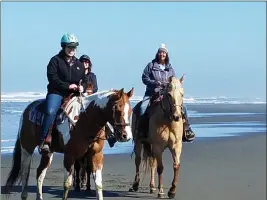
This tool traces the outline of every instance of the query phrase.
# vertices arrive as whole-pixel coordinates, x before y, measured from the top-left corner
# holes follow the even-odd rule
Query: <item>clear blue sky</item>
[[[1,70],[2,92],[29,91],[46,91],[47,82],[46,73],[46,68],[50,58],[59,52],[61,36],[66,32],[77,34],[80,44],[77,55],[88,54],[92,58],[93,70],[97,76],[100,90],[123,87],[127,89],[135,86],[135,95],[143,95],[145,87],[141,81],[141,74],[147,63],[153,59],[159,45],[164,42],[169,49],[171,62],[178,76],[186,74],[184,87],[186,95],[206,97],[216,96],[239,97],[258,97],[265,98],[266,82],[266,3],[201,2],[144,3],[140,2],[131,3],[127,2],[108,3],[80,2],[73,3],[67,2],[46,2],[34,3],[2,2],[1,17],[2,21],[1,34],[2,40],[1,47],[2,51]]]

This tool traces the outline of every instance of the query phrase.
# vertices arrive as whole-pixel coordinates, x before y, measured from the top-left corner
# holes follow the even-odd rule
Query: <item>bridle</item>
[[[177,116],[174,116],[174,113],[177,108],[177,107],[182,109],[182,105],[178,105],[174,103],[173,102],[170,98],[169,94],[168,94],[164,91],[166,91],[166,86],[163,87],[162,86],[159,92],[160,96],[163,96],[162,100],[160,102],[160,106],[162,110],[164,113],[164,114],[169,120],[174,121],[180,121],[178,120],[182,117],[181,115]],[[169,104],[167,104],[169,108],[169,112],[164,108],[163,103],[163,102],[166,97],[168,103]]]
[[[117,122],[116,117],[116,113],[115,115],[117,104],[118,103],[115,103],[112,108],[112,118],[114,121],[113,125],[114,131],[115,132],[121,133],[122,128],[127,127],[125,126],[130,126],[130,123],[121,122]]]

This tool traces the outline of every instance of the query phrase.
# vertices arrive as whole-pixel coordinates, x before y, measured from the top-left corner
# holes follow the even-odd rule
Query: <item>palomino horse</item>
[[[129,99],[133,93],[133,87],[128,93],[124,93],[123,89],[119,90],[107,91],[100,92],[87,96],[73,97],[64,108],[64,112],[66,116],[63,124],[53,127],[50,149],[51,152],[42,155],[40,164],[37,170],[37,200],[42,200],[42,185],[48,168],[51,164],[54,152],[64,153],[64,194],[63,199],[67,199],[67,195],[72,183],[73,168],[75,160],[79,159],[84,155],[88,148],[94,141],[107,122],[109,122],[114,127],[114,131],[119,142],[125,142],[130,140],[132,136],[129,120],[132,111]],[[9,193],[14,184],[21,178],[22,188],[21,199],[26,200],[28,196],[28,181],[30,170],[31,159],[35,148],[39,142],[40,132],[40,120],[38,124],[36,119],[31,118],[34,109],[36,113],[37,105],[42,105],[41,100],[36,100],[27,106],[22,115],[19,128],[18,135],[13,155],[13,164],[5,186],[5,191]],[[99,160],[93,172],[97,192],[97,199],[103,199],[102,186],[102,176],[103,160]],[[69,123],[67,121],[72,123],[70,135],[69,133]],[[40,106],[39,111],[43,111]]]
[[[143,156],[145,173],[146,171],[148,160],[151,169],[150,186],[150,192],[152,193],[156,190],[155,188],[154,173],[157,166],[158,178],[158,188],[159,190],[158,197],[162,199],[164,195],[163,186],[163,169],[162,154],[167,146],[172,154],[173,159],[174,179],[173,177],[172,186],[168,193],[169,198],[174,198],[178,179],[178,173],[180,165],[180,157],[182,149],[183,125],[182,114],[183,92],[182,84],[183,80],[183,76],[179,79],[174,77],[170,77],[166,87],[163,90],[158,102],[152,104],[149,109],[149,132],[146,140],[142,144],[138,129],[138,120],[140,116],[135,112],[135,108],[133,109],[132,124],[132,129],[133,135],[136,171],[135,180],[130,191],[137,191],[139,186],[140,178],[139,171],[139,167],[141,163],[141,152],[143,147]],[[135,107],[140,106],[140,103]]]

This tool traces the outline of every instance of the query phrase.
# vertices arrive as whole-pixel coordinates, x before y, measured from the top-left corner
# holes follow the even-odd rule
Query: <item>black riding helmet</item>
[[[85,61],[89,61],[90,63],[90,57],[89,56],[84,54],[84,55],[81,56],[79,60],[82,62]]]

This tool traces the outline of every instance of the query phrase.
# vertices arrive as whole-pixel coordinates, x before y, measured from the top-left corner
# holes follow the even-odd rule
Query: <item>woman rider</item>
[[[175,72],[170,62],[168,54],[168,51],[165,44],[162,44],[158,50],[154,59],[150,62],[148,64],[145,68],[142,75],[142,82],[146,85],[146,89],[144,97],[140,107],[141,116],[139,124],[139,131],[143,137],[147,137],[148,127],[147,116],[144,115],[148,105],[150,97],[154,96],[155,95],[159,92],[160,87],[167,83],[168,82],[168,78],[172,76],[175,76]],[[195,135],[190,126],[188,122],[188,118],[186,110],[186,108],[183,104],[183,114],[186,121],[185,132],[186,139],[189,141],[193,141],[195,137]]]
[[[41,134],[39,144],[39,153],[49,152],[49,146],[45,142],[46,137],[50,127],[54,121],[58,111],[61,106],[63,98],[68,97],[71,93],[78,94],[80,92],[84,92],[87,86],[87,79],[85,75],[85,69],[83,65],[75,56],[77,47],[79,44],[77,37],[73,34],[64,34],[61,39],[61,46],[62,48],[59,53],[51,58],[48,64],[47,69],[47,77],[49,82],[47,86],[48,92],[46,98],[46,103],[44,115],[44,119],[41,128]],[[79,83],[81,79],[81,85]]]

